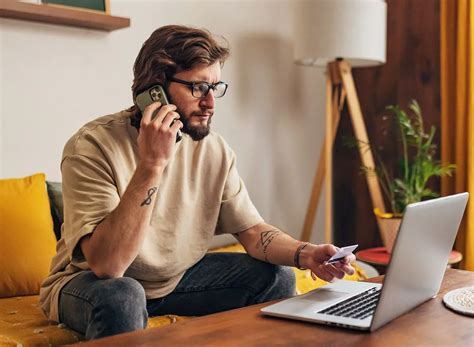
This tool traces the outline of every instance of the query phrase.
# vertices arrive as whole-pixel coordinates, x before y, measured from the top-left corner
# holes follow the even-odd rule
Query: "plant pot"
[[[383,244],[387,252],[391,253],[400,225],[402,218],[402,214],[388,213],[383,212],[378,208],[374,208],[374,213],[377,219],[379,229]]]
[[[388,253],[391,253],[400,225],[402,218],[398,217],[394,217],[390,218],[379,218],[379,224],[382,241],[385,248]]]

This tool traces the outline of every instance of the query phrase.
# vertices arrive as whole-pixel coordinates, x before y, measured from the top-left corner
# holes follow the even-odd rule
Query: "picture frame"
[[[110,0],[41,0],[41,3],[52,6],[72,8],[83,11],[106,14],[106,15],[110,15]]]

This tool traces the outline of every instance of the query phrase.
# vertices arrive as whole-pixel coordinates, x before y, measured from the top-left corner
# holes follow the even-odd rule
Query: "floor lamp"
[[[326,120],[325,139],[320,154],[301,237],[301,241],[310,241],[323,181],[326,180],[325,198],[325,242],[332,243],[332,149],[340,119],[340,113],[346,101],[356,139],[369,144],[365,125],[352,74],[352,68],[376,66],[385,63],[386,47],[386,17],[387,10],[385,1],[379,0],[313,0],[300,3],[300,13],[295,42],[295,63],[305,66],[326,68]],[[385,211],[380,185],[376,177],[366,177],[373,206]],[[372,151],[360,148],[361,163],[368,167],[375,167]]]

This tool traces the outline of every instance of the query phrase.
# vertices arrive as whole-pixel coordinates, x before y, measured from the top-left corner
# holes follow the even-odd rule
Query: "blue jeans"
[[[162,298],[146,300],[144,289],[137,280],[127,277],[108,279],[100,279],[91,271],[84,272],[74,278],[61,290],[59,302],[59,320],[72,329],[84,334],[88,340],[146,328],[148,316],[171,314],[190,316],[199,316],[287,297],[295,294],[295,275],[290,267],[274,265],[257,260],[246,254],[238,253],[209,253],[199,262],[187,271],[173,292]]]

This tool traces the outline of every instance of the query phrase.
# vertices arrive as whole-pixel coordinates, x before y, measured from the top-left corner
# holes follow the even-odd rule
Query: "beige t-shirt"
[[[244,184],[237,171],[235,155],[221,136],[212,132],[198,143],[185,134],[164,172],[154,200],[150,231],[146,236],[139,253],[124,275],[138,280],[143,286],[149,299],[165,296],[174,290],[186,270],[201,260],[209,247],[214,234],[237,233],[264,221],[252,203]],[[40,292],[40,305],[50,319],[58,321],[58,303],[60,290],[67,282],[82,271],[90,269],[77,243],[82,237],[93,232],[95,228],[119,203],[136,168],[138,159],[137,131],[130,123],[131,112],[123,111],[116,114],[101,117],[83,126],[66,144],[61,164],[64,206],[64,223],[62,227],[62,236],[57,245],[57,253],[53,259],[49,276],[43,283]]]

